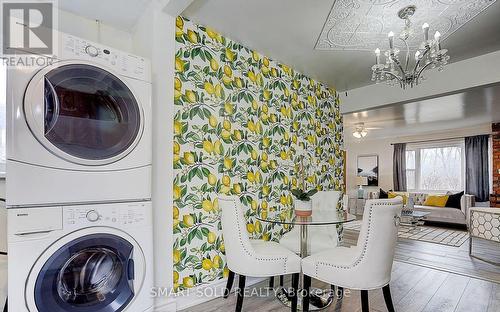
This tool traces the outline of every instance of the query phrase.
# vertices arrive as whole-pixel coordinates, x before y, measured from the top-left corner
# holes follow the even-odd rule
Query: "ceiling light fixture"
[[[360,123],[356,128],[355,130],[352,134],[355,138],[360,139],[366,137],[366,136],[368,133],[365,127],[364,128],[364,124]]]
[[[441,44],[440,39],[441,35],[438,30],[435,32],[434,39],[429,39],[429,24],[425,23],[422,26],[424,40],[414,55],[414,66],[410,66],[410,50],[408,42],[408,38],[412,35],[410,18],[413,16],[416,10],[416,6],[411,5],[402,9],[398,12],[398,16],[405,21],[405,27],[399,35],[399,39],[403,42],[406,48],[406,56],[403,64],[399,59],[400,50],[394,47],[394,34],[391,30],[388,35],[389,45],[389,50],[384,52],[386,59],[385,65],[379,61],[381,52],[378,48],[375,50],[376,64],[372,66],[372,81],[378,83],[385,81],[390,85],[395,85],[399,84],[401,88],[413,87],[417,85],[424,79],[421,73],[430,68],[437,68],[441,71],[450,58],[447,54],[447,50],[441,48]]]

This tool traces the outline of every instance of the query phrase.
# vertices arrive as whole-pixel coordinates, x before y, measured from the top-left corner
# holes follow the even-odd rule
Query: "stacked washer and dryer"
[[[50,312],[75,311],[110,312],[121,311],[140,312],[153,310],[153,299],[150,295],[153,279],[152,214],[151,197],[151,168],[152,148],[150,63],[142,58],[60,32],[57,59],[53,64],[39,67],[12,68],[8,70],[7,155],[8,253],[9,257],[8,272],[9,311]]]

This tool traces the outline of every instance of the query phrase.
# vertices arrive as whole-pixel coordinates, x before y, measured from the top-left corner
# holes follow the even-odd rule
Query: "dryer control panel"
[[[78,206],[65,206],[63,209],[63,225],[65,230],[73,228],[79,228],[91,226],[108,226],[120,228],[143,226],[151,225],[151,206],[150,201],[146,203],[131,203],[109,204],[84,205]]]
[[[75,59],[88,61],[103,65],[113,70],[117,73],[126,76],[150,82],[150,62],[145,58],[124,52],[84,39],[67,34],[61,33],[60,42],[60,48],[59,59],[66,60]]]

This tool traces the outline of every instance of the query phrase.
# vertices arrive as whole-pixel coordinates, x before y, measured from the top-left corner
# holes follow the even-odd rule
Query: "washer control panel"
[[[150,62],[145,58],[124,52],[93,42],[67,34],[61,33],[60,50],[60,58],[63,60],[68,60],[79,59],[94,62],[105,66],[112,69],[117,73],[126,76],[146,81],[150,81]]]
[[[64,228],[78,228],[90,226],[111,226],[119,228],[127,227],[144,226],[151,222],[151,215],[150,202],[146,203],[131,203],[109,204],[84,205],[78,206],[65,206],[63,209],[63,220]]]

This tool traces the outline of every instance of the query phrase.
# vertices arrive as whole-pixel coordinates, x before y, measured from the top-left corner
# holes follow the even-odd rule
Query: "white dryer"
[[[154,301],[150,293],[153,281],[152,213],[151,202],[55,207],[13,208],[8,210],[8,246],[9,258],[8,277],[9,311],[24,312],[61,312],[65,311],[96,312],[137,312],[152,311]]]
[[[58,55],[53,64],[39,67],[13,67],[8,69],[7,76],[7,207],[55,205],[69,203],[116,202],[149,200],[151,196],[151,174],[152,140],[150,64],[146,59],[66,34],[60,33]]]

